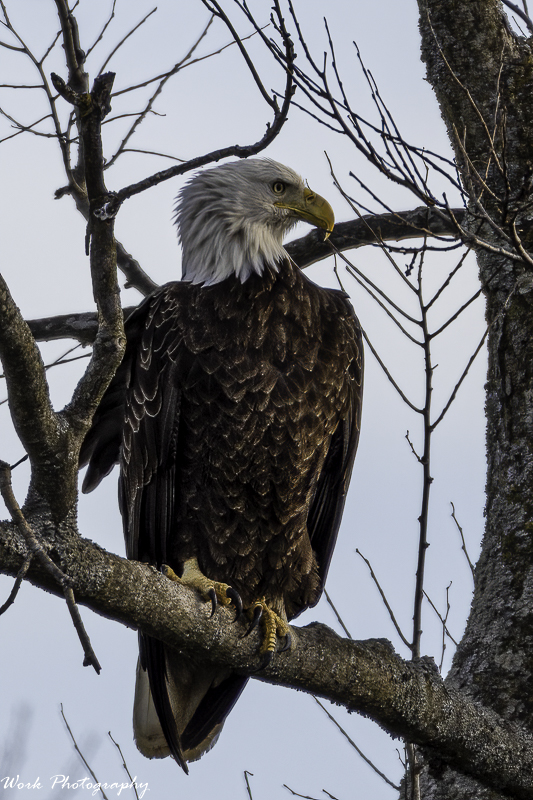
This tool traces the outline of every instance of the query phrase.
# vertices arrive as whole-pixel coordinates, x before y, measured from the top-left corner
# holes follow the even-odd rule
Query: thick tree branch
[[[29,525],[13,493],[11,481],[11,466],[5,462],[0,461],[0,493],[15,525],[22,536],[28,549],[28,557],[24,562],[18,574],[16,583],[23,577],[30,565],[33,558],[37,560],[40,564],[52,577],[61,589],[65,598],[67,606],[85,653],[84,666],[92,665],[98,674],[101,668],[93,649],[86,631],[83,625],[68,576],[60,570],[49,556]]]
[[[522,231],[514,237],[515,221],[528,220],[532,197],[531,169],[532,131],[524,122],[531,105],[533,54],[531,41],[512,35],[499,0],[478,0],[450,5],[437,0],[419,0],[422,58],[448,128],[462,182],[468,191],[469,210],[480,226],[471,241],[477,252],[482,287],[487,299],[488,369],[486,388],[487,444],[486,522],[480,557],[476,567],[474,597],[465,633],[455,654],[446,682],[483,703],[490,703],[503,716],[533,730],[533,701],[529,690],[532,673],[533,631],[529,599],[533,588],[533,571],[530,551],[531,489],[533,482],[532,440],[530,431],[532,387],[531,289],[523,289],[524,275],[530,280],[532,232]],[[423,793],[435,800],[453,797],[484,798],[489,794],[452,770],[439,774],[422,774]]]
[[[424,206],[411,210],[394,213],[365,215],[346,222],[336,224],[334,230],[329,239],[324,241],[324,233],[315,228],[306,236],[288,244],[286,248],[290,255],[302,269],[332,254],[331,244],[340,251],[359,248],[369,244],[410,239],[424,238],[426,236],[457,238],[457,231],[452,220],[447,221],[440,212]],[[457,220],[463,221],[467,212],[462,208],[452,210]]]
[[[207,659],[269,682],[302,689],[368,715],[395,736],[403,736],[423,746],[440,760],[516,798],[531,800],[533,796],[533,740],[515,727],[502,721],[491,711],[476,705],[460,693],[445,686],[432,660],[406,662],[395,654],[389,642],[382,640],[356,641],[343,639],[324,625],[314,623],[304,628],[294,628],[294,643],[290,652],[277,655],[270,666],[256,674],[260,664],[258,632],[242,640],[243,624],[232,624],[232,613],[220,608],[212,619],[209,610],[192,591],[166,579],[152,567],[108,553],[90,541],[59,531],[42,515],[29,523],[40,527],[50,546],[50,555],[69,577],[78,601],[105,616],[158,638],[174,648],[186,649]],[[23,539],[12,525],[0,525],[0,571],[17,576],[27,552]],[[37,563],[32,563],[27,576],[37,586],[58,593],[58,588],[48,572]]]
[[[125,345],[123,320],[117,276],[117,255],[114,237],[114,218],[119,206],[115,204],[113,195],[107,191],[104,180],[104,159],[100,125],[110,109],[110,98],[114,77],[114,73],[105,73],[96,78],[91,93],[78,94],[57,75],[51,74],[54,86],[64,99],[75,106],[78,112],[81,138],[83,146],[85,179],[89,204],[88,240],[90,237],[90,259],[93,290],[98,310],[98,330],[91,360],[84,375],[75,390],[72,400],[64,411],[65,417],[76,432],[77,444],[81,444],[94,412],[122,357]]]
[[[67,478],[62,474],[63,464],[61,458],[66,446],[66,432],[52,407],[43,362],[30,330],[12,298],[4,279],[0,275],[0,355],[6,379],[12,418],[17,433],[30,458],[32,466],[33,488],[42,496],[47,496],[47,487],[52,487],[57,511],[62,504],[62,494],[60,490],[67,487]]]
[[[323,232],[316,230],[286,245],[287,252],[302,269],[308,267],[333,253],[329,241],[340,251],[359,248],[374,243],[420,238],[430,235],[441,237],[452,237],[456,235],[456,228],[452,221],[447,225],[445,219],[434,211],[425,207],[421,207],[416,209],[392,214],[370,215],[337,224],[329,240],[325,242]],[[97,318],[95,313],[88,312],[31,320],[28,324],[37,341],[47,341],[55,339],[72,338],[83,344],[91,344],[95,339],[97,328]],[[140,279],[147,294],[158,287],[143,272],[141,276],[134,270],[133,279],[138,289]],[[453,209],[455,219],[462,221],[465,214],[464,208]],[[125,319],[134,307],[123,308]],[[125,253],[123,258],[132,258]]]

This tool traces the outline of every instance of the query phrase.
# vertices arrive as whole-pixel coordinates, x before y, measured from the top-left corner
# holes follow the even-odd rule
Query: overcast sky
[[[228,720],[218,745],[185,775],[170,759],[149,762],[138,753],[132,740],[131,715],[137,648],[136,634],[83,608],[81,612],[103,670],[100,676],[82,666],[83,655],[65,605],[56,598],[24,584],[14,605],[0,620],[0,782],[6,775],[31,784],[40,778],[42,789],[11,789],[14,798],[32,791],[37,798],[90,797],[91,789],[51,788],[53,775],[70,776],[70,783],[90,775],[76,754],[60,714],[61,703],[81,749],[101,783],[129,782],[108,731],[121,746],[131,774],[147,787],[146,797],[248,799],[243,773],[247,769],[254,800],[274,800],[291,796],[284,784],[305,796],[339,798],[392,798],[396,793],[365,764],[310,696],[252,680]],[[408,430],[415,450],[422,449],[422,420],[404,405],[368,351],[362,433],[345,515],[327,586],[353,638],[387,637],[405,658],[410,654],[401,644],[356,547],[370,560],[407,639],[411,634],[422,473],[405,437]],[[26,318],[93,309],[87,258],[84,254],[85,225],[68,196],[54,201],[54,191],[65,184],[59,152],[53,139],[23,135],[2,143],[0,150],[0,236],[3,273]],[[377,121],[353,44],[355,39],[407,141],[450,156],[445,130],[420,62],[416,0],[331,0],[295,0],[306,37],[319,62],[328,44],[322,19],[325,11],[336,46],[338,64],[355,110]],[[455,639],[461,638],[473,585],[449,504],[453,500],[473,560],[482,534],[484,467],[483,384],[486,366],[482,352],[434,439],[430,525],[426,590],[440,611],[446,613],[446,588],[451,582],[449,628]],[[174,76],[131,146],[188,159],[229,144],[257,142],[271,117],[236,48],[232,47]],[[380,210],[348,175],[353,170],[390,206],[399,210],[417,206],[416,200],[376,174],[350,144],[295,108],[284,130],[265,154],[294,168],[331,203],[340,222],[354,214],[333,186],[325,151],[345,189],[362,203]],[[115,91],[164,72],[184,56],[210,19],[200,0],[161,0],[158,10],[118,52],[107,67],[116,72]],[[158,283],[180,278],[180,258],[171,213],[182,179],[175,179],[127,201],[117,219],[116,236]],[[423,351],[405,339],[374,302],[347,274],[341,278],[366,331],[411,401],[421,403],[423,384]],[[445,403],[483,333],[483,307],[478,301],[435,347],[434,419]],[[116,496],[116,472],[92,495],[80,500],[80,533],[113,552],[124,553]],[[331,712],[353,740],[395,784],[403,773],[395,743],[372,722],[333,707]],[[6,0],[16,30],[40,58],[53,39],[58,23],[53,0]],[[114,21],[87,63],[93,78],[110,51],[153,6],[144,0],[118,0]],[[384,255],[367,247],[352,253],[353,263],[413,313],[416,308]],[[112,191],[172,164],[166,159],[132,153],[124,155],[106,175]],[[437,327],[477,289],[476,265],[468,260],[434,312],[431,324]],[[0,89],[0,108],[28,124],[47,114],[42,91]],[[111,0],[82,0],[76,12],[84,49],[93,42],[110,12]],[[0,83],[37,83],[35,68],[17,53],[0,48]],[[49,370],[54,403],[58,409],[68,401],[85,361]],[[423,276],[429,298],[456,263],[456,254],[428,256]],[[442,626],[429,605],[424,606],[422,651],[441,661]],[[281,91],[285,82],[256,37],[248,45],[267,88]],[[4,404],[0,406],[0,458],[15,463],[23,454]],[[205,56],[230,41],[223,23],[215,21],[197,52]],[[105,152],[109,159],[124,135],[129,120],[120,119],[105,126]],[[319,620],[341,631],[325,599],[298,620],[300,626]],[[149,90],[116,99],[111,116],[140,111]],[[315,282],[336,287],[333,265],[328,260],[308,271]],[[21,466],[13,477],[18,500],[24,500],[28,472]],[[46,71],[67,76],[60,49],[46,63]],[[42,347],[47,364],[74,343],[62,342]],[[270,3],[251,3],[260,22],[268,24]],[[243,36],[252,32],[230,2],[225,2]],[[8,596],[13,580],[1,577],[0,604]],[[8,119],[0,118],[0,140],[14,132]],[[140,301],[138,292],[124,291],[125,306]],[[453,652],[452,642],[446,641],[445,669]],[[17,41],[5,30],[0,37],[13,45]],[[398,264],[404,269],[410,257],[399,255]],[[309,226],[301,225],[294,236],[306,234]]]

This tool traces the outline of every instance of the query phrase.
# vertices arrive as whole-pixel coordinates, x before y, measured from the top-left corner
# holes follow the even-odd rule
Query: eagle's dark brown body
[[[342,420],[339,445],[349,459],[357,437],[357,420],[349,420],[349,408],[359,401],[361,367],[359,334],[349,305],[342,293],[326,291],[314,285],[287,261],[278,273],[251,277],[244,285],[233,278],[205,289],[177,282],[166,287],[144,306],[145,329],[131,368],[133,389],[128,392],[122,459],[121,494],[129,556],[160,565],[163,561],[178,571],[185,560],[196,555],[203,573],[211,578],[229,583],[239,592],[245,605],[262,596],[290,618],[317,600],[334,541],[335,514],[313,534],[320,536],[317,565],[306,524],[320,481],[331,438]],[[334,477],[335,504],[342,502],[348,464]]]
[[[261,275],[254,271],[242,282],[234,275],[210,285],[181,282],[168,284],[143,302],[126,323],[128,342],[125,358],[101,403],[82,450],[81,463],[90,463],[83,489],[90,490],[120,461],[120,499],[128,557],[160,566],[166,563],[180,576],[184,562],[195,557],[205,577],[231,585],[240,595],[245,608],[261,597],[280,617],[290,620],[318,601],[325,581],[340,522],[359,434],[362,391],[362,344],[360,327],[344,292],[320,288],[307,279],[286,256],[274,268],[265,265]],[[141,651],[133,722],[138,746],[149,757],[172,754],[183,765],[211,747],[246,680],[168,650],[157,641],[141,635]],[[317,198],[298,181],[304,204]],[[266,169],[285,169],[270,161]],[[268,181],[262,191],[271,192]]]
[[[109,392],[111,407],[102,404],[86,448],[99,436],[99,421],[117,410],[116,397],[125,402],[119,423],[123,437],[120,489],[128,556],[158,565],[166,562],[179,573],[182,562],[195,555],[207,577],[233,584],[246,604],[263,595],[277,607],[284,605],[289,619],[317,602],[333,548],[358,435],[361,392],[362,354],[360,331],[344,293],[317,287],[287,260],[278,273],[252,277],[244,284],[233,278],[209,288],[173,282],[143,303],[128,324],[129,349]],[[95,457],[87,482],[91,482],[99,465]]]

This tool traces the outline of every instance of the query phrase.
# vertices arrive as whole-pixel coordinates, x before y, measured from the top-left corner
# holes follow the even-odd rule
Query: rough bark
[[[446,688],[432,659],[405,661],[395,654],[387,640],[354,641],[340,637],[324,625],[314,623],[304,628],[293,628],[293,644],[289,652],[278,654],[269,666],[258,672],[261,661],[258,633],[242,639],[247,623],[242,621],[232,625],[233,613],[222,608],[210,619],[210,604],[201,603],[194,592],[166,579],[152,567],[121,558],[78,536],[72,523],[55,524],[47,513],[33,513],[28,520],[46,542],[51,558],[69,578],[77,601],[103,615],[162,640],[172,647],[202,654],[204,658],[272,683],[298,688],[329,699],[372,718],[395,736],[406,737],[424,747],[437,758],[440,765],[448,764],[477,776],[513,797],[531,800],[533,796],[533,737],[522,734],[518,728],[499,719],[495,713],[471,702],[455,690]],[[27,552],[23,538],[12,525],[2,524],[0,528],[0,571],[15,576],[20,568]],[[58,593],[58,588],[49,572],[34,560],[27,574],[28,579],[41,588]]]
[[[458,689],[510,720],[533,731],[532,673],[533,669],[533,501],[533,340],[531,329],[532,274],[526,256],[520,264],[483,251],[478,254],[481,280],[486,287],[487,318],[491,325],[488,343],[489,362],[487,387],[487,482],[486,529],[476,573],[474,599],[465,634],[459,646],[446,685]],[[533,136],[529,115],[533,84],[533,57],[530,40],[516,39],[510,34],[498,0],[451,2],[419,0],[423,55],[429,79],[436,92],[465,183],[469,187],[471,209],[480,211],[474,197],[480,196],[489,216],[499,224],[502,234],[512,235],[513,215],[519,222],[522,206],[531,200],[529,181]],[[441,798],[496,798],[498,793],[447,769],[438,777],[425,776],[421,790],[425,800]],[[504,240],[495,227],[486,233],[497,244]],[[476,184],[475,171],[486,176],[486,191]]]

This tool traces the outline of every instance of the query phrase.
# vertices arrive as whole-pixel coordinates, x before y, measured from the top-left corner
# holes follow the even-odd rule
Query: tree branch
[[[200,657],[268,682],[302,689],[369,716],[395,736],[402,736],[423,747],[444,762],[520,800],[531,800],[533,796],[533,740],[516,727],[503,721],[490,710],[473,703],[464,695],[445,686],[433,662],[429,659],[407,662],[397,656],[387,640],[354,641],[343,639],[322,624],[314,623],[304,628],[293,628],[294,642],[290,651],[276,656],[272,663],[260,672],[259,633],[255,632],[245,639],[241,638],[246,623],[232,624],[232,612],[220,608],[212,619],[209,610],[192,591],[166,579],[152,567],[111,554],[89,541],[55,528],[44,514],[28,522],[46,532],[50,555],[68,576],[78,601],[100,614],[159,639],[169,646],[187,650]],[[6,523],[0,525],[0,571],[16,577],[27,554],[26,544],[14,526]],[[36,562],[30,566],[27,577],[35,585],[58,594],[57,585],[46,570]]]
[[[266,131],[262,138],[252,145],[234,145],[216,150],[190,160],[184,163],[154,174],[136,183],[121,189],[116,196],[117,202],[121,203],[126,199],[173,177],[184,174],[205,165],[233,156],[240,158],[246,158],[261,152],[277,137],[287,118],[294,91],[293,71],[295,55],[292,41],[285,27],[278,1],[274,0],[274,7],[278,20],[278,31],[281,37],[284,50],[283,62],[286,75],[286,84],[281,108],[279,108],[275,96],[272,100],[262,89],[262,85],[253,66],[249,60],[244,47],[240,38],[225,14],[219,12],[219,6],[203,0],[205,5],[225,22],[241,51],[245,56],[247,65],[251,68],[254,79],[259,89],[273,110],[273,118],[272,123],[268,123]],[[262,35],[262,30],[260,26],[257,31]]]
[[[29,456],[32,467],[32,486],[42,497],[47,496],[50,487],[51,506],[60,514],[63,507],[63,489],[66,496],[72,488],[63,472],[64,465],[61,456],[65,449],[65,432],[51,403],[43,362],[28,325],[24,320],[9,291],[4,279],[0,275],[0,355],[7,384],[11,413],[14,425],[22,444]]]
[[[93,414],[122,357],[125,345],[123,320],[117,276],[117,253],[114,235],[114,218],[119,207],[114,201],[114,196],[107,191],[104,180],[104,160],[101,133],[101,122],[110,110],[110,98],[114,77],[114,73],[104,73],[95,79],[91,93],[78,94],[57,75],[52,73],[52,81],[56,89],[65,100],[76,107],[80,120],[80,132],[83,145],[85,176],[89,206],[88,240],[90,240],[90,258],[93,289],[98,309],[98,331],[92,357],[85,373],[75,390],[72,400],[64,410],[65,417],[76,432],[77,444],[81,444]]]
[[[338,251],[360,248],[369,244],[408,239],[421,238],[430,234],[434,236],[455,236],[456,232],[453,221],[447,226],[445,220],[431,209],[421,207],[410,211],[378,215],[369,215],[349,221],[337,224],[330,240]],[[38,342],[56,339],[72,338],[83,344],[91,344],[94,340],[97,328],[97,318],[95,313],[88,312],[31,320],[27,323]],[[323,241],[324,233],[314,229],[309,234],[287,244],[285,248],[300,268],[304,269],[332,254],[332,249],[328,241]],[[126,253],[122,245],[117,245],[119,265],[128,277],[128,283],[135,286],[145,295],[157,289],[157,285],[144,273],[136,261]],[[456,219],[462,220],[466,212],[461,208],[452,210]],[[123,308],[125,319],[134,307]]]
[[[317,229],[312,230],[308,235],[286,245],[286,249],[293,260],[303,269],[332,254],[330,243],[339,251],[354,249],[375,243],[421,238],[425,236],[448,237],[457,238],[456,228],[452,221],[447,222],[442,215],[427,207],[420,207],[415,209],[401,212],[382,214],[370,214],[345,222],[336,224],[333,232],[328,240],[324,241],[324,234]],[[462,222],[467,214],[464,208],[453,209],[454,217]]]

